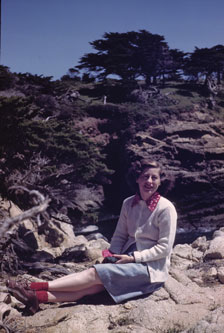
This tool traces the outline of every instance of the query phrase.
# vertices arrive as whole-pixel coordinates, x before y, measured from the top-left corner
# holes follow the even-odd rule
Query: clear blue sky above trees
[[[105,32],[118,32],[137,31],[143,28],[154,34],[159,34],[163,36],[170,47],[179,49],[186,52],[192,52],[196,46],[200,48],[213,46],[219,44],[224,44],[224,0],[168,0],[57,0],[2,0],[2,55],[1,60],[2,64],[10,67],[11,71],[36,74],[59,78],[66,73],[69,68],[77,65],[80,58],[85,54],[94,51],[89,43],[97,39],[101,39]]]

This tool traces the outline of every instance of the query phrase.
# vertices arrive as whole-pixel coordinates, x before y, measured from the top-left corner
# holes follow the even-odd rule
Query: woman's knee
[[[89,268],[88,271],[89,276],[91,279],[93,281],[97,284],[102,284],[102,283],[95,268],[93,267]]]

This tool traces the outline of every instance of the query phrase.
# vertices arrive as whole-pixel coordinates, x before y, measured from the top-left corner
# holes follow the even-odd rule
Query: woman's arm
[[[118,259],[116,262],[116,264],[122,264],[131,263],[135,262],[135,260],[134,256],[131,256],[124,254],[120,255],[114,255],[114,257]]]
[[[156,245],[151,248],[140,251],[134,251],[135,262],[144,262],[157,260],[168,256],[171,252],[175,238],[176,232],[177,213],[174,207],[170,206],[163,210],[158,217],[159,237]]]

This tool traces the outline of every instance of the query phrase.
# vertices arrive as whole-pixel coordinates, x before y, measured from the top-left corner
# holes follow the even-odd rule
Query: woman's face
[[[152,196],[157,190],[160,184],[160,172],[158,168],[146,168],[140,175],[137,180],[136,182],[138,183],[140,193],[143,200],[146,200]]]

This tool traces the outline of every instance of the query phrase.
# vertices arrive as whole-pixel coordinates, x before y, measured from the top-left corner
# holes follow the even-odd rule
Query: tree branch
[[[0,237],[3,237],[13,224],[18,223],[26,219],[32,218],[46,211],[47,207],[49,206],[49,202],[52,201],[48,198],[45,198],[42,194],[35,190],[30,191],[24,187],[20,186],[13,186],[9,188],[12,189],[21,190],[29,192],[30,195],[35,195],[36,197],[35,203],[37,204],[37,205],[16,216],[7,218],[2,221],[2,225],[0,227]]]

